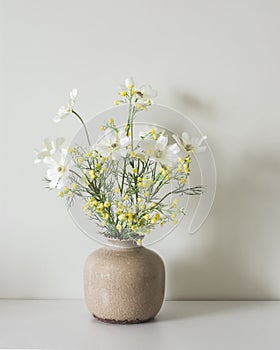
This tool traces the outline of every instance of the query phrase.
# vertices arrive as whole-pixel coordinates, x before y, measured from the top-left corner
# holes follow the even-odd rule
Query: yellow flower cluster
[[[58,194],[58,196],[62,198],[66,196],[70,198],[70,197],[74,197],[75,192],[78,188],[78,185],[76,183],[72,183],[70,188],[66,186],[63,189],[63,191],[59,191]]]

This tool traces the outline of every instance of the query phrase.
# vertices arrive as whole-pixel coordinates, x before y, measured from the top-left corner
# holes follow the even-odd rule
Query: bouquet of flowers
[[[77,198],[83,200],[83,205],[81,209],[88,218],[94,220],[98,226],[100,234],[108,238],[124,240],[133,240],[140,246],[144,238],[158,225],[162,226],[171,220],[176,225],[178,214],[184,213],[184,208],[178,206],[178,196],[199,195],[203,193],[204,187],[200,185],[191,188],[188,184],[192,154],[205,151],[206,147],[202,145],[206,137],[191,137],[188,132],[183,132],[182,136],[172,135],[172,139],[162,131],[156,128],[152,128],[135,133],[135,118],[150,107],[158,93],[148,85],[137,88],[132,78],[125,80],[125,84],[121,86],[118,99],[114,101],[115,105],[128,104],[128,114],[124,126],[116,125],[114,119],[110,118],[100,128],[102,134],[98,142],[92,144],[86,124],[78,112],[74,109],[78,90],[74,89],[70,92],[70,98],[67,105],[61,107],[55,117],[53,122],[59,122],[70,115],[77,117],[83,125],[87,146],[76,144],[67,149],[63,148],[64,138],[58,138],[54,141],[44,139],[44,148],[37,152],[35,163],[44,163],[48,168],[44,179],[49,189],[58,189],[58,196],[65,199],[68,207],[74,205]]]

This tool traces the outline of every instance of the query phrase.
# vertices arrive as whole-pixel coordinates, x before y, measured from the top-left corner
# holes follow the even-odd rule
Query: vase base
[[[94,318],[95,318],[99,321],[100,321],[104,323],[117,324],[125,325],[130,324],[136,324],[148,322],[154,320],[154,317],[148,318],[150,319],[142,320],[138,319],[132,320],[119,320],[111,319],[101,318],[93,314],[92,314]]]

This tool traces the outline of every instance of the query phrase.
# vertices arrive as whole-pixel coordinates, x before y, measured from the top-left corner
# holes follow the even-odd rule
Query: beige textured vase
[[[163,261],[158,254],[151,250],[141,246],[137,246],[131,241],[109,240],[110,245],[95,251],[87,258],[84,270],[84,290],[86,303],[89,310],[95,318],[105,322],[126,324],[127,323],[139,323],[148,321],[154,318],[159,311],[163,303],[165,286],[165,270]]]

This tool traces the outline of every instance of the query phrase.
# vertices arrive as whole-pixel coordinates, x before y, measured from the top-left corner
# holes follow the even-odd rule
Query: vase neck
[[[109,247],[124,249],[135,248],[139,248],[139,247],[135,241],[131,239],[123,240],[111,238],[109,238],[107,239]]]

